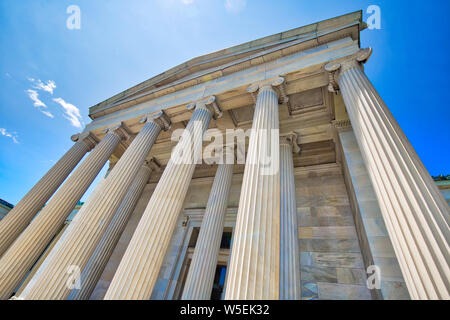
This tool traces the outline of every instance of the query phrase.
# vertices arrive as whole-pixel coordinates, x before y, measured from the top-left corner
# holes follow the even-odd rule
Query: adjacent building
[[[0,220],[4,218],[6,215],[14,206],[8,202],[2,199],[0,199]]]

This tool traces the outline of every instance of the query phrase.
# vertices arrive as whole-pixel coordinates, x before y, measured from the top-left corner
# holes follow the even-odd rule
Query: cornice
[[[299,44],[326,36],[329,39],[331,34],[353,27],[357,27],[359,32],[365,28],[365,24],[362,21],[362,11],[357,11],[352,13],[274,35],[246,43],[214,53],[196,58],[167,71],[136,86],[114,96],[90,108],[90,117],[94,119],[96,114],[104,115],[112,112],[106,111],[118,104],[123,104],[140,97],[149,95],[165,89],[171,87],[176,91],[176,85],[196,79],[196,81],[210,81],[218,77],[223,76],[223,72],[228,68],[235,70],[237,65],[251,61],[251,65],[257,65],[277,58],[277,57],[291,54],[295,52],[289,49]],[[214,67],[209,67],[203,71],[198,71],[175,80],[169,81],[170,77],[185,73],[190,69],[203,64],[209,66],[215,62],[219,63]],[[248,55],[242,58],[231,58],[248,51]],[[227,62],[226,59],[233,59]],[[274,53],[279,51],[279,55]],[[223,59],[225,63],[221,62]]]

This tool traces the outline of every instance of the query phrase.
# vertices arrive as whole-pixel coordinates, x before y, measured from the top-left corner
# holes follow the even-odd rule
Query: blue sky
[[[391,110],[429,171],[433,175],[450,173],[449,129],[450,115],[447,93],[449,89],[449,29],[447,17],[450,7],[450,1],[394,1],[298,0],[294,1],[234,0],[99,0],[93,1],[71,0],[0,0],[0,140],[0,197],[16,205],[21,198],[71,145],[70,136],[81,130],[83,125],[89,123],[88,112],[89,107],[121,91],[194,57],[269,35],[358,10],[364,10],[364,21],[369,16],[366,12],[369,5],[378,5],[381,10],[381,29],[362,31],[362,47],[374,47],[374,53],[366,68],[366,72]],[[81,30],[70,30],[66,27],[67,7],[74,4],[81,8]]]

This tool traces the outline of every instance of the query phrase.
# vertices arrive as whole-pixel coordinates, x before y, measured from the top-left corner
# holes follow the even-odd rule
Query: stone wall
[[[379,268],[381,279],[381,286],[380,290],[372,290],[372,294],[375,299],[384,299],[388,300],[403,299],[409,299],[409,294],[404,280],[392,245],[383,218],[377,199],[354,134],[351,129],[339,134],[342,149],[343,167],[347,187],[355,219],[358,236],[362,250],[366,269],[373,264]]]
[[[449,204],[450,206],[450,181],[448,180],[444,181],[440,181],[436,182],[437,185],[448,205]]]
[[[372,299],[370,293],[366,286],[366,275],[348,195],[340,167],[335,165],[316,166],[316,170],[296,169],[296,195],[299,230],[302,299],[308,300],[313,299],[338,300],[343,299]]]

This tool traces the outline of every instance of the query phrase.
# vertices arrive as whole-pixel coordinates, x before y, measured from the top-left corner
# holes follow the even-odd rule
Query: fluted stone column
[[[152,170],[157,166],[156,162],[147,163],[147,161],[138,172],[119,208],[114,216],[96,248],[82,272],[80,277],[81,285],[81,289],[73,289],[68,300],[88,300],[110,258],[112,253],[118,242],[122,233],[125,228],[130,217],[150,177]]]
[[[279,299],[280,247],[280,186],[279,163],[279,129],[278,102],[277,94],[272,86],[267,85],[260,87],[256,103],[245,168],[242,185],[230,263],[229,267],[225,299],[230,300],[238,299],[251,300],[259,299],[266,300]]]
[[[80,165],[58,190],[48,203],[4,254],[0,260],[0,298],[5,299],[9,297],[13,291],[20,283],[55,235],[59,232],[66,219],[116,148],[119,143],[124,137],[121,127],[111,130],[84,160]]]
[[[20,201],[0,222],[0,258],[13,242],[28,225],[35,216],[38,211],[41,210],[44,205],[83,157],[95,144],[95,142],[90,134],[78,134],[71,137],[76,142],[65,154],[34,186]]]
[[[280,137],[280,182],[281,188],[280,192],[281,206],[281,215],[280,219],[281,223],[280,236],[281,234],[280,253],[280,300],[301,300],[300,274],[299,241],[298,234],[297,210],[296,203],[296,192],[294,174],[293,153],[299,153],[300,149],[297,143],[297,136],[294,132]]]
[[[209,300],[211,296],[217,263],[223,231],[227,206],[232,179],[234,165],[225,161],[223,164],[219,164],[212,187],[203,218],[189,270],[184,287],[182,298],[184,300]],[[234,150],[225,146],[225,152],[231,152],[234,156]]]
[[[207,129],[212,116],[219,108],[214,102],[209,100],[189,105],[189,109],[196,108],[181,139],[173,151],[172,155],[148,204],[137,227],[105,296],[105,300],[122,299],[149,299],[156,281],[161,266],[172,236],[176,221],[180,212],[195,169],[195,159],[200,156],[201,148],[195,148],[201,144],[203,134]]]
[[[331,80],[330,89],[340,89],[356,137],[378,199],[385,223],[412,299],[449,299],[450,255],[448,240],[450,235],[449,222],[449,208],[421,161],[391,113],[363,71],[362,64],[370,57],[371,49],[364,49],[348,59],[339,63],[332,63],[326,66],[326,70],[331,72]]]
[[[67,285],[67,281],[73,278],[73,269],[83,270],[114,215],[117,211],[126,193],[163,127],[168,128],[168,121],[162,112],[157,119],[153,119],[146,123],[142,129],[127,149],[103,183],[99,186],[101,190],[95,190],[80,210],[75,219],[70,225],[64,238],[59,241],[45,263],[46,267],[31,280],[29,286],[20,297],[24,299],[66,299],[72,288]]]
[[[24,282],[23,282],[17,290],[15,294],[12,298],[20,296],[20,295],[24,290],[27,286],[28,284],[40,268],[45,260],[51,252],[54,247],[61,238],[68,227],[70,223],[66,223],[62,228],[47,247],[33,266],[31,270],[27,275]]]

